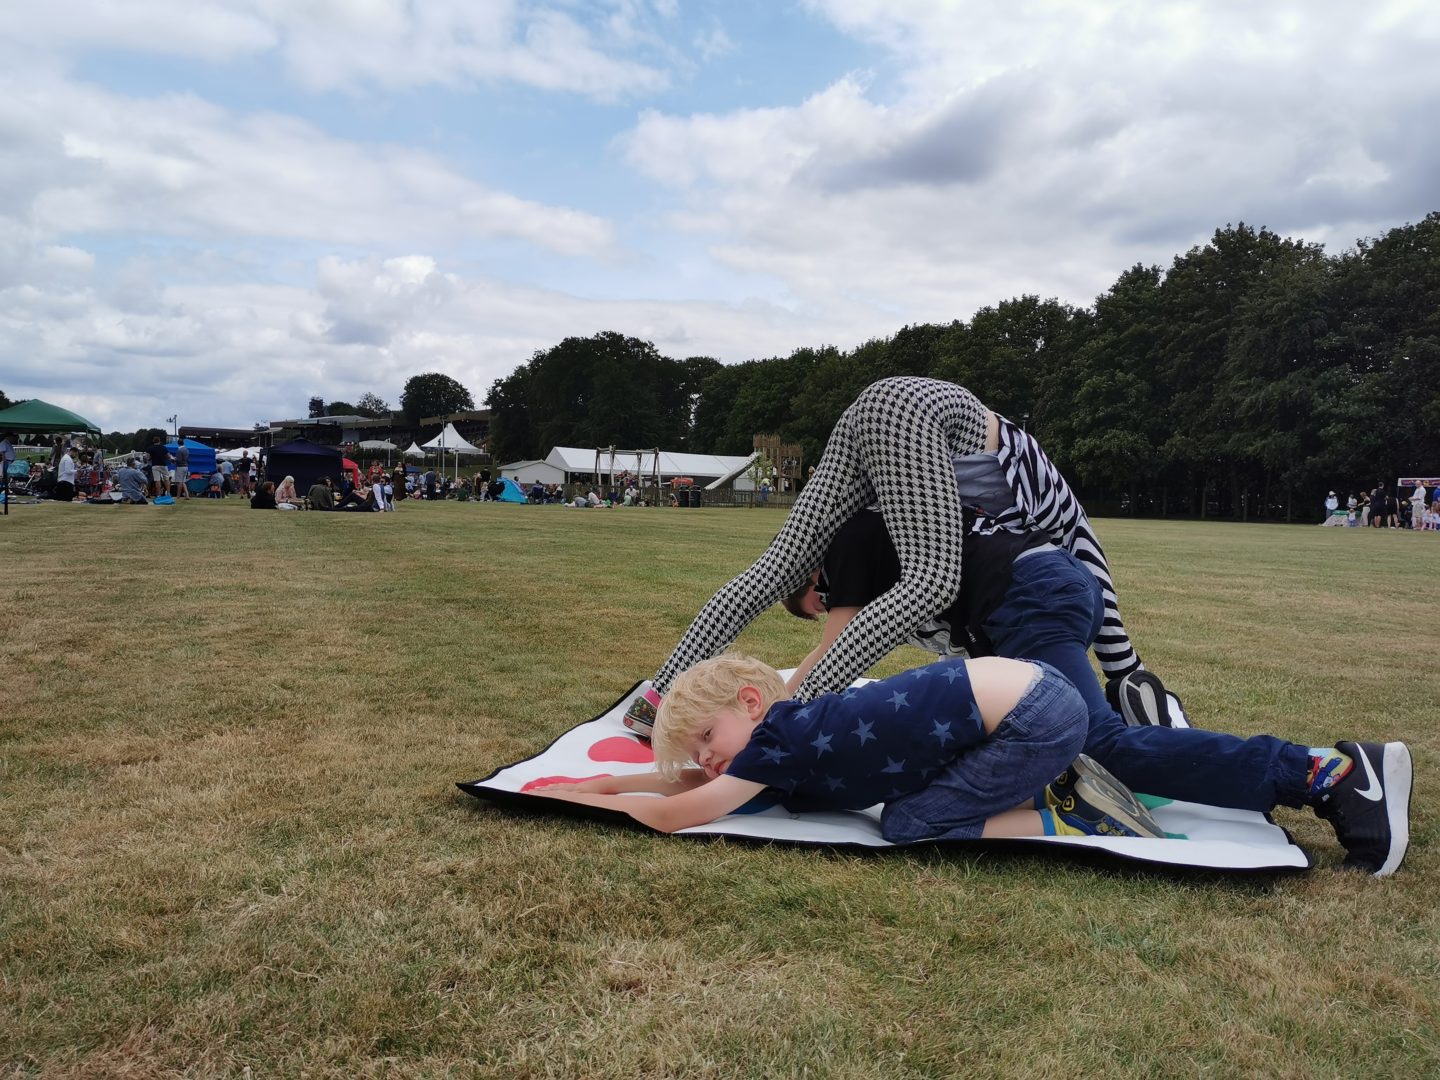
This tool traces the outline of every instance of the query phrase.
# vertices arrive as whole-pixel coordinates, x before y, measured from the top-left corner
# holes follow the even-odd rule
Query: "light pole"
[[[177,443],[178,443],[178,413],[167,418],[167,422],[172,425]]]

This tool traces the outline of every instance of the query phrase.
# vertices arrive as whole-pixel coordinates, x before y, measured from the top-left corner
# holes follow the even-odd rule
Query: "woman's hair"
[[[799,588],[782,599],[781,604],[789,613],[799,618],[810,621],[817,621],[817,616],[805,609],[803,603],[806,596],[814,587],[814,582],[807,578],[806,582]]]
[[[745,686],[753,687],[761,693],[764,710],[788,695],[783,681],[773,667],[742,653],[729,652],[698,663],[677,677],[659,708],[653,734],[653,745],[657,770],[672,780],[691,760],[689,748],[694,738],[709,725],[720,710],[739,706],[739,692]]]
[[[267,493],[273,493],[275,490],[275,483],[268,481],[263,485],[261,490]]]

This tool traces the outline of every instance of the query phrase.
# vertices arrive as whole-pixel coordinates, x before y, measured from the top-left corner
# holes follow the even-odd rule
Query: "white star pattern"
[[[897,691],[888,699],[894,706],[894,710],[898,712],[901,707],[908,707],[908,694]]]
[[[938,721],[934,721],[932,735],[938,739],[943,748],[948,741],[953,741],[953,736],[951,732],[952,725],[950,721],[942,724]]]

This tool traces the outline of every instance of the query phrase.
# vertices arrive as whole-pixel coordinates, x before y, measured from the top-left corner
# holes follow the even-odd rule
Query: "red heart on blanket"
[[[520,788],[521,794],[535,789],[550,786],[556,784],[576,784],[591,780],[610,776],[612,774],[597,774],[580,778],[564,776],[549,776],[537,778],[527,783]]]
[[[618,736],[603,739],[592,745],[588,752],[589,758],[594,761],[638,764],[654,762],[654,754],[650,747],[633,738]]]

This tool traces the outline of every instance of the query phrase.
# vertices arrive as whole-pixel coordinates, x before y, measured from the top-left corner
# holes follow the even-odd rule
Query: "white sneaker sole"
[[[1404,742],[1391,742],[1384,745],[1382,773],[1391,839],[1387,858],[1380,868],[1373,873],[1376,878],[1392,875],[1402,863],[1408,848],[1409,832],[1409,805],[1413,787],[1413,763],[1409,749]]]

